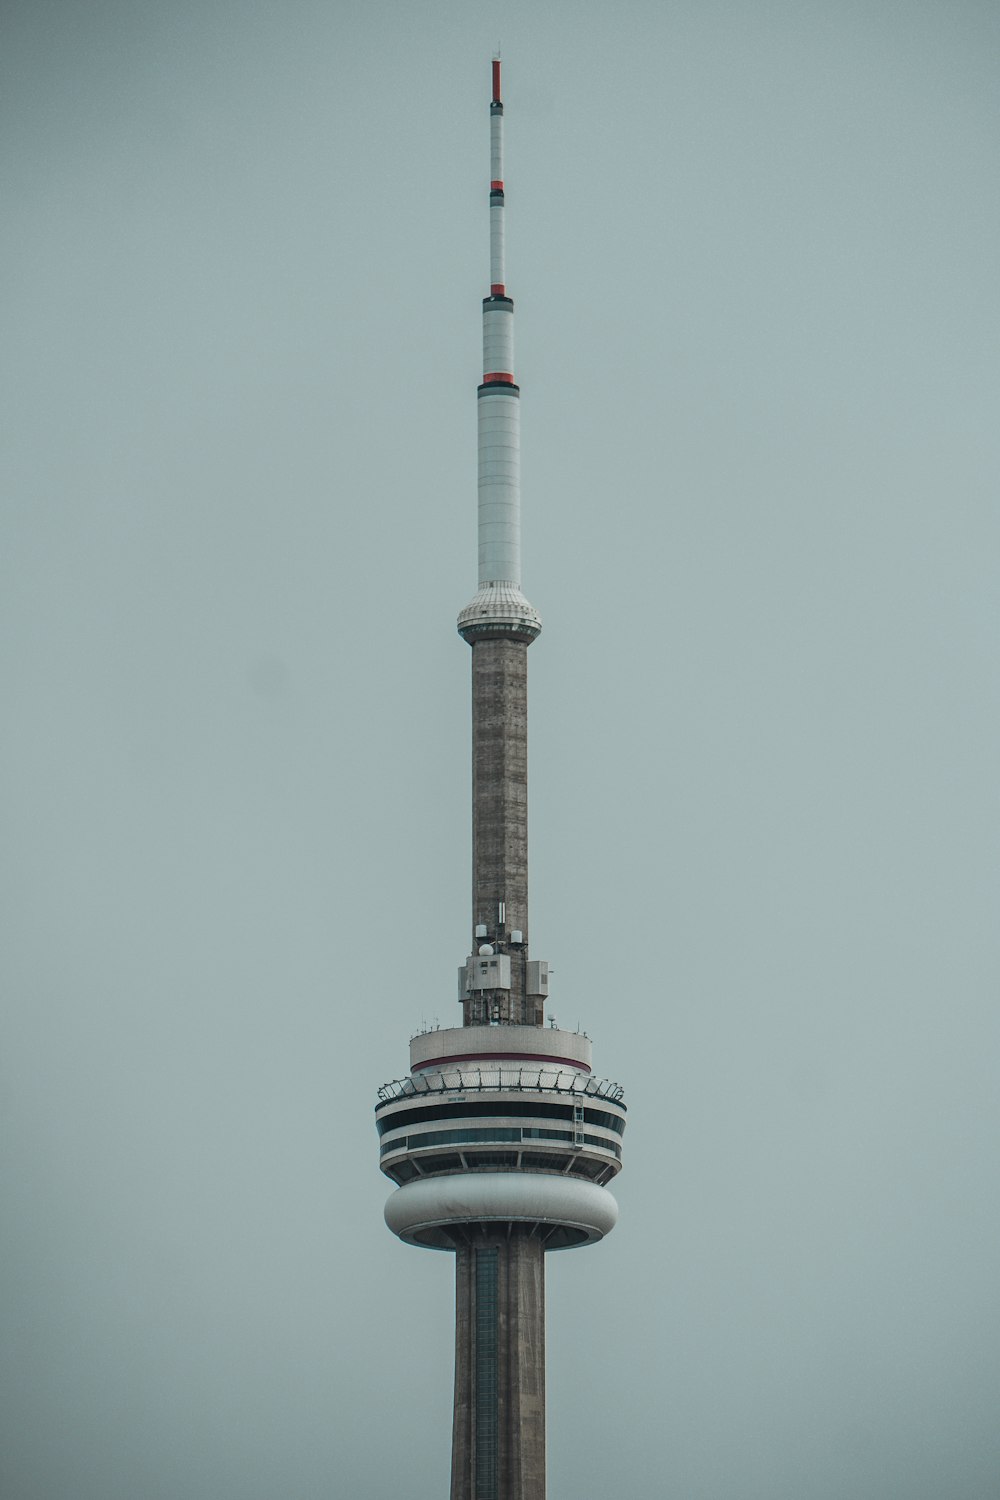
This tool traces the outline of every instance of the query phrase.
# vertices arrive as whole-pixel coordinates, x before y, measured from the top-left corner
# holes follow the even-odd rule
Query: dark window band
[[[462,1118],[537,1118],[573,1121],[573,1106],[552,1103],[507,1101],[502,1099],[486,1102],[473,1101],[444,1104],[430,1107],[401,1110],[376,1120],[379,1135],[414,1124],[442,1120]],[[584,1107],[583,1118],[585,1122],[623,1134],[626,1121],[610,1112]]]
[[[491,1127],[432,1131],[391,1139],[380,1146],[380,1158],[402,1151],[415,1151],[445,1145],[466,1145],[475,1146],[485,1143],[520,1143],[524,1141],[552,1140],[579,1145],[589,1145],[621,1158],[621,1146],[609,1139],[588,1134],[575,1137],[573,1131],[528,1127]]]

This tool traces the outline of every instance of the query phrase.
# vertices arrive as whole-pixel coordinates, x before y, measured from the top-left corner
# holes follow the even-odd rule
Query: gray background
[[[455,1024],[454,968],[465,956],[469,871],[468,656],[453,623],[475,584],[475,390],[486,279],[489,56],[500,39],[505,60],[509,258],[523,399],[526,590],[547,626],[531,653],[533,950],[555,966],[553,1014],[595,1037],[597,1071],[625,1081],[631,1106],[619,1230],[602,1246],[549,1261],[550,1494],[723,1500],[984,1500],[997,1494],[997,615],[998,5],[950,3],[379,4],[8,0],[3,11],[3,813],[3,1494],[11,1500],[208,1500],[445,1495],[450,1445],[451,1262],[404,1248],[385,1231],[371,1105],[421,1024]]]

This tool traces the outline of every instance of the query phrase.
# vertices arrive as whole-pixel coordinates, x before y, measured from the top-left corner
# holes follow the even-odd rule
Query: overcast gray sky
[[[507,106],[508,259],[522,384],[526,590],[546,623],[531,656],[532,949],[554,965],[552,1013],[595,1038],[597,1071],[625,1082],[630,1107],[619,1229],[602,1246],[549,1260],[549,1494],[732,1500],[992,1500],[998,1491],[998,740],[998,5],[974,0],[490,5],[7,0],[2,12],[2,701],[3,1494],[11,1500],[439,1499],[448,1492],[453,1296],[450,1258],[405,1248],[385,1230],[371,1105],[421,1024],[456,1024],[454,969],[466,953],[469,855],[469,653],[453,626],[475,583],[475,396],[486,285],[489,55],[502,42]]]

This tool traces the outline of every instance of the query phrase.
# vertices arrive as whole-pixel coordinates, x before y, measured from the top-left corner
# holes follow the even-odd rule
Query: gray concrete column
[[[484,1225],[482,1235],[471,1234],[456,1252],[456,1355],[451,1500],[545,1500],[544,1250],[540,1240],[526,1228]]]
[[[533,1023],[536,1017],[524,1015],[525,976],[523,958],[528,940],[527,790],[527,643],[501,637],[474,641],[472,648],[473,826],[472,924],[485,923],[492,938],[496,930],[501,902],[504,909],[504,932],[521,931],[523,944],[519,952],[512,951],[510,1009],[507,1020]]]

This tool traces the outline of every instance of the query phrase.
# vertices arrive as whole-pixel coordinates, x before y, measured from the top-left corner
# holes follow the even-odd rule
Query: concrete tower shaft
[[[527,644],[507,637],[476,641],[472,649],[473,816],[473,961],[476,953],[475,934],[485,927],[492,947],[509,958],[509,988],[492,997],[489,1014],[470,984],[464,997],[464,1023],[477,1025],[485,1021],[543,1025],[544,993],[529,993],[543,988],[537,965],[530,972],[539,977],[530,985],[528,965],[527,765]]]
[[[471,1497],[523,1497],[527,1500],[543,1500],[545,1480],[545,1397],[544,1244],[529,1231],[516,1226],[503,1234],[483,1232],[465,1238],[456,1245],[456,1339],[451,1500],[467,1500]]]

